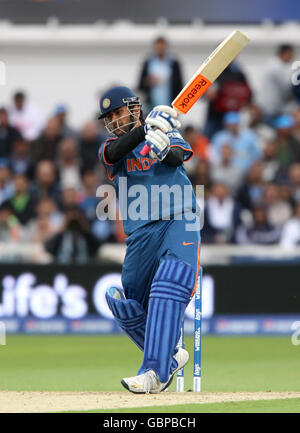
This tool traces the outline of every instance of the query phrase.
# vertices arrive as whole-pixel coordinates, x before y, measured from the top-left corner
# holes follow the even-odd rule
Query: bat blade
[[[183,89],[176,97],[172,103],[172,106],[177,109],[181,113],[186,114],[192,107],[195,103],[206,91],[210,86],[250,41],[247,35],[238,30],[235,30],[210,54]]]
[[[178,113],[186,114],[203,94],[205,93],[210,86],[219,76],[224,70],[246,46],[250,40],[248,36],[239,30],[235,30],[222,42],[218,46],[206,59],[189,81],[177,96],[172,103],[172,106],[176,109]],[[152,149],[146,144],[140,153],[144,156]]]

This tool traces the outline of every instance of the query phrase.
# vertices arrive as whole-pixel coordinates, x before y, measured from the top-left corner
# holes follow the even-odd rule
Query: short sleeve
[[[186,142],[178,130],[174,130],[167,133],[167,135],[170,140],[170,147],[178,147],[183,149],[184,151],[184,161],[186,161],[190,160],[193,156],[193,151],[189,143]]]
[[[99,158],[102,162],[106,170],[107,174],[108,177],[111,181],[115,179],[118,173],[120,165],[120,161],[114,164],[107,162],[106,158],[105,157],[105,148],[113,141],[117,139],[113,138],[110,138],[101,144],[101,145],[99,149]]]

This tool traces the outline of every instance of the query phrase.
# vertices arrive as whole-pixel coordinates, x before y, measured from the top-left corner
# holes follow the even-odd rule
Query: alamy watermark
[[[105,184],[98,187],[96,194],[101,200],[98,205],[96,211],[97,218],[102,221],[122,219],[124,221],[128,220],[135,221],[142,220],[147,221],[168,220],[172,219],[177,220],[185,220],[185,231],[198,231],[203,227],[204,221],[204,185],[196,185],[194,188],[190,185],[184,185],[174,184],[170,186],[165,184],[162,185],[152,184],[147,187],[143,184],[135,184],[128,187],[128,182],[127,177],[120,177],[118,185],[119,195],[118,193],[119,212],[117,212],[116,203],[116,189],[111,184]]]
[[[6,345],[6,327],[4,322],[0,321],[0,345]]]
[[[300,321],[296,321],[292,323],[291,329],[295,331],[292,335],[291,340],[293,345],[298,346],[296,345],[300,345]]]
[[[4,62],[2,61],[0,61],[0,86],[5,86],[6,84],[6,66]]]

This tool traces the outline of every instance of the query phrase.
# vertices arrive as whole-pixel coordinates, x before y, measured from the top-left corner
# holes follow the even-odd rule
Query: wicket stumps
[[[178,370],[177,375],[177,392],[184,392],[184,368]],[[184,319],[182,322],[181,329],[181,333],[178,345],[179,347],[184,348]]]
[[[195,295],[195,302],[194,325],[194,358],[193,381],[193,392],[201,392],[201,352],[202,346],[201,342],[202,322],[202,269],[200,266]],[[177,392],[184,392],[184,367],[177,372]],[[181,335],[179,341],[178,346],[184,348],[184,319],[181,328]]]
[[[193,392],[201,392],[201,354],[202,344],[201,340],[202,334],[201,336],[202,326],[202,267],[199,268],[199,273],[196,291],[195,294],[195,304],[194,327],[194,365],[193,388]]]

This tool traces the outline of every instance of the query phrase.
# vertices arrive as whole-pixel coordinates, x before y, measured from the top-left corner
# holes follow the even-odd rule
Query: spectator
[[[281,235],[280,242],[280,246],[286,249],[289,249],[300,245],[300,202],[298,202],[295,206],[294,215],[291,219],[284,224]]]
[[[13,143],[21,137],[21,133],[9,123],[7,110],[2,106],[0,109],[0,158],[7,158],[11,151]]]
[[[231,194],[234,195],[241,184],[243,175],[242,171],[237,167],[233,163],[233,151],[230,145],[224,144],[221,149],[221,161],[218,163],[212,164],[211,173],[212,181],[215,183],[221,183],[225,184],[228,188]]]
[[[192,184],[197,185],[204,185],[205,189],[205,193],[207,193],[211,185],[211,179],[210,166],[208,162],[203,160],[198,160],[195,169],[194,173],[190,176],[192,183]]]
[[[280,228],[272,225],[268,223],[266,207],[260,203],[259,205],[255,205],[252,209],[253,222],[248,226],[243,222],[237,229],[236,234],[236,242],[239,244],[247,244],[268,245],[275,244],[279,241],[280,235]]]
[[[57,118],[52,118],[48,120],[48,121],[42,133],[37,140],[32,143],[32,149],[33,155],[36,161],[39,161],[43,159],[55,160],[57,153],[57,149],[59,143],[63,137],[60,124]]]
[[[8,242],[13,241],[18,242],[21,236],[21,232],[19,224],[17,219],[15,215],[13,215],[12,210],[7,202],[0,205],[0,242]]]
[[[204,160],[208,160],[209,156],[209,148],[210,144],[208,139],[204,135],[198,132],[193,126],[189,125],[185,127],[183,136],[186,141],[190,144],[194,153],[194,157],[192,158],[184,164],[187,174],[191,176],[194,171],[197,164],[197,160],[200,159]]]
[[[13,103],[9,110],[9,119],[11,124],[16,128],[17,128],[22,135],[25,140],[31,141],[37,139],[41,132],[45,124],[44,119],[39,109],[31,105],[27,102],[27,98],[24,92],[18,91],[13,98]]]
[[[40,200],[38,204],[37,208],[40,214],[42,214],[46,216],[50,219],[51,224],[54,228],[56,230],[61,229],[62,226],[64,221],[63,215],[61,211],[59,209],[57,203],[54,202],[51,198],[45,197]]]
[[[95,176],[88,172],[84,176],[86,198],[82,203],[82,193],[78,194],[75,188],[67,187],[62,190],[62,205],[61,207],[64,213],[71,211],[76,211],[77,214],[82,216],[90,227],[92,235],[100,241],[113,241],[113,228],[111,220],[99,221],[96,217],[96,208],[99,202],[96,196],[95,187]]]
[[[208,106],[206,123],[204,129],[204,133],[208,138],[212,138],[214,134],[222,129],[224,115],[229,112],[234,111],[239,111],[249,103],[251,99],[251,90],[246,77],[240,66],[236,62],[232,62],[223,72],[205,94],[208,101]]]
[[[293,137],[292,133],[292,129],[294,125],[294,122],[291,116],[286,115],[282,115],[275,119],[274,123],[276,128],[277,134],[275,140],[275,144],[277,149],[277,153],[280,166],[280,178],[286,179],[285,178],[287,174],[288,167],[292,164],[296,162],[300,162],[300,143]]]
[[[292,90],[291,75],[292,71],[291,66],[291,62],[294,56],[294,48],[289,44],[283,44],[278,48],[276,57],[275,57],[268,62],[266,68],[261,84],[259,104],[264,115],[264,121],[272,126],[273,119],[284,112],[286,104],[292,97]]]
[[[300,202],[300,163],[295,163],[290,166],[288,174],[289,174],[290,187],[293,201],[296,203]]]
[[[34,166],[31,154],[31,146],[29,142],[21,138],[13,143],[11,155],[9,159],[11,169],[14,174],[23,174],[32,180],[34,176]]]
[[[275,184],[267,184],[265,188],[263,200],[266,205],[267,215],[268,222],[273,226],[281,226],[291,217],[292,213],[292,206],[287,202],[282,200],[280,196],[280,192],[279,187]]]
[[[292,134],[295,139],[296,139],[299,144],[300,142],[300,105],[293,113],[294,126],[292,130]]]
[[[89,222],[93,222],[96,217],[96,210],[99,200],[96,196],[97,182],[97,178],[95,172],[92,170],[85,170],[82,175],[83,189],[82,194],[80,200],[80,207],[84,213]]]
[[[209,156],[209,141],[207,137],[203,134],[196,130],[193,126],[189,125],[185,127],[184,132],[184,138],[191,146],[195,156],[199,158],[204,160],[208,160]]]
[[[9,199],[13,196],[15,190],[13,181],[11,179],[11,172],[9,168],[9,164],[8,160],[4,158],[0,158],[0,205]]]
[[[235,112],[228,112],[224,117],[224,125],[225,129],[215,134],[212,139],[212,157],[215,163],[221,161],[221,149],[224,144],[227,144],[231,146],[234,154],[233,159],[233,165],[243,171],[247,171],[253,163],[261,157],[261,153],[257,145],[257,136],[252,130],[240,130],[240,124],[241,118],[239,113]]]
[[[37,211],[37,217],[31,221],[26,229],[26,240],[30,242],[34,242],[43,243],[48,239],[54,235],[61,227],[63,222],[62,217],[54,201],[48,198],[43,198],[38,204],[36,209]]]
[[[68,210],[66,213],[66,218],[64,228],[58,233],[46,241],[45,246],[46,251],[53,255],[58,263],[68,264],[73,263],[87,264],[91,262],[91,259],[94,259],[101,243],[90,233],[90,231],[88,223],[84,216],[79,212],[75,210]]]
[[[272,141],[268,141],[265,145],[263,152],[263,156],[262,160],[263,164],[263,169],[262,176],[264,181],[267,182],[274,182],[277,177],[279,171],[279,167],[280,165],[278,159],[278,153],[276,144]]]
[[[165,38],[159,37],[154,41],[153,48],[153,54],[146,59],[143,63],[139,80],[138,89],[144,93],[146,98],[146,102],[149,112],[155,105],[171,105],[171,103],[177,94],[182,90],[183,84],[181,74],[181,68],[178,60],[168,52],[168,44]]]
[[[83,196],[80,203],[80,208],[84,213],[90,224],[92,233],[96,238],[102,242],[115,242],[115,236],[116,222],[114,223],[109,219],[104,220],[100,220],[98,214],[96,214],[97,207],[99,203],[99,199],[96,195],[97,183],[97,178],[95,172],[92,170],[86,170],[83,174],[82,180],[83,180],[84,189]]]
[[[63,137],[71,137],[76,140],[77,138],[77,134],[75,130],[69,126],[68,122],[67,121],[68,114],[68,110],[66,105],[60,104],[55,108],[54,115],[54,119],[58,119],[57,120],[59,124],[60,130]]]
[[[91,223],[91,231],[94,236],[100,241],[104,243],[105,242],[125,242],[126,236],[123,229],[123,224],[122,220],[117,220],[113,222],[108,219],[103,221],[96,219]]]
[[[83,217],[84,215],[83,211],[80,209],[79,202],[80,198],[78,194],[76,189],[72,187],[66,187],[62,189],[61,194],[61,208],[63,212],[65,212],[69,210],[75,210],[82,213]]]
[[[281,200],[285,201],[291,205],[293,208],[294,201],[292,195],[292,190],[289,184],[290,183],[279,183],[278,185],[280,197]]]
[[[60,191],[58,187],[57,178],[55,167],[52,161],[48,160],[41,160],[36,167],[36,173],[35,180],[32,185],[32,191],[36,199],[38,202],[41,198],[48,197],[52,199],[57,203],[61,202],[60,201]]]
[[[80,191],[82,187],[80,172],[80,162],[78,152],[78,143],[72,138],[69,137],[62,140],[59,145],[57,166],[58,166],[60,181],[60,185],[63,190],[66,186],[70,186]]]
[[[262,199],[265,185],[262,174],[263,174],[263,166],[262,162],[258,161],[253,164],[248,172],[244,181],[237,193],[236,199],[240,206],[244,209],[251,209],[255,204],[259,203]]]
[[[245,127],[250,129],[257,134],[257,144],[261,152],[263,152],[266,145],[269,141],[274,140],[275,134],[274,129],[264,123],[263,122],[261,109],[257,105],[253,104],[249,104],[243,111],[242,117],[246,118]]]
[[[207,199],[204,211],[204,226],[202,230],[202,238],[204,242],[211,243],[227,243],[231,241],[233,237],[235,227],[240,223],[239,210],[232,197],[230,197],[227,186],[220,183],[212,185],[210,197]]]
[[[35,202],[34,198],[29,189],[29,180],[25,175],[21,174],[14,175],[15,192],[13,196],[7,201],[14,215],[18,218],[19,222],[23,225],[27,224],[35,215]]]
[[[83,165],[83,169],[94,169],[94,168],[98,162],[97,157],[100,145],[102,141],[104,141],[105,137],[98,134],[96,123],[92,121],[85,124],[81,132],[80,139],[79,144],[80,142],[80,155]]]

